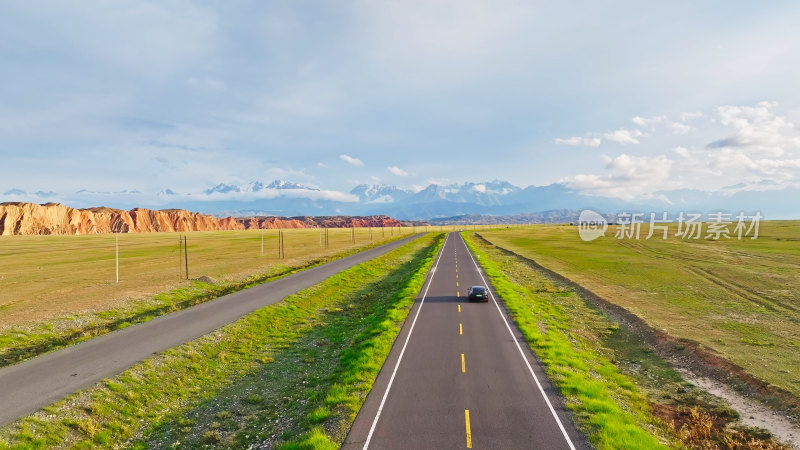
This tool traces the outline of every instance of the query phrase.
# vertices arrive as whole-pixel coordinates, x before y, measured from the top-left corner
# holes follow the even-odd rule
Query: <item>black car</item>
[[[482,286],[473,286],[469,288],[468,293],[469,301],[475,301],[488,302],[488,293],[486,287]]]

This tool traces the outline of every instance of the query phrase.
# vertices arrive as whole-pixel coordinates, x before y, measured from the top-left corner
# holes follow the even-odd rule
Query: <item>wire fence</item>
[[[122,305],[126,302],[185,285],[187,279],[238,280],[254,274],[267,274],[291,267],[300,266],[312,260],[333,255],[352,248],[362,247],[425,231],[454,231],[475,226],[458,227],[411,226],[407,227],[380,227],[312,229],[275,229],[232,231],[175,233],[144,233],[67,236],[0,236],[0,329],[27,321],[58,317],[74,313],[106,310]]]

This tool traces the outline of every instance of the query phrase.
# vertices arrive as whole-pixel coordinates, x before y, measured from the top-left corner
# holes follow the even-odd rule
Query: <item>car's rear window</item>
[[[474,287],[473,290],[474,292],[479,293],[485,293],[485,288],[481,287]]]

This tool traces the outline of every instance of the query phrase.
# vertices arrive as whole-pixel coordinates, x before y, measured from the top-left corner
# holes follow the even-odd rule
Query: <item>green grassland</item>
[[[199,339],[160,354],[95,387],[79,393],[0,430],[0,448],[170,447],[245,448],[256,442],[282,448],[336,448],[343,439],[390,349],[443,240],[441,235],[428,234],[375,259],[359,265]]]
[[[606,236],[591,242],[580,241],[576,227],[567,226],[546,226],[482,232],[482,236],[492,243],[535,261],[644,319],[649,325],[674,337],[694,342],[732,362],[757,378],[798,398],[800,392],[800,274],[800,223],[786,221],[762,222],[759,239],[681,240],[670,235],[669,239],[619,240],[613,237],[615,230],[611,226]]]
[[[601,449],[706,448],[783,449],[763,431],[736,425],[737,414],[718,399],[687,382],[624,322],[618,321],[569,284],[557,279],[524,258],[509,253],[468,232],[464,238],[477,255],[493,286],[532,349],[544,364],[550,379],[561,392],[579,427],[595,447]]]
[[[0,367],[29,357],[172,311],[184,308],[248,286],[270,280],[314,264],[341,257],[390,240],[410,235],[411,229],[371,229],[355,229],[355,244],[350,229],[329,229],[328,247],[320,244],[322,231],[318,230],[284,230],[285,259],[278,258],[276,230],[264,230],[264,256],[261,252],[261,231],[196,232],[187,234],[190,281],[186,279],[177,233],[154,233],[120,235],[120,283],[115,283],[115,235],[67,236],[14,236],[0,238]]]

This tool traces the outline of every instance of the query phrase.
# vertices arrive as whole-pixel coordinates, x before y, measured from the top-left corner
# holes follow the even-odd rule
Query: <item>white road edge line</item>
[[[385,392],[381,401],[362,450],[367,450],[382,411],[403,357],[405,351],[413,331],[414,327],[423,305],[437,268],[450,234],[447,234],[444,242],[437,258],[436,262],[430,272],[431,274],[419,305],[400,354],[391,376]]]
[[[521,347],[509,324],[501,310],[497,301],[481,272],[480,268],[468,247],[462,235],[458,233],[467,248],[469,255],[473,262],[477,271],[488,291],[497,309],[518,349],[519,352],[535,382],[539,390],[571,450],[575,450],[575,446],[568,435],[562,423],[553,407],[531,365]]]

